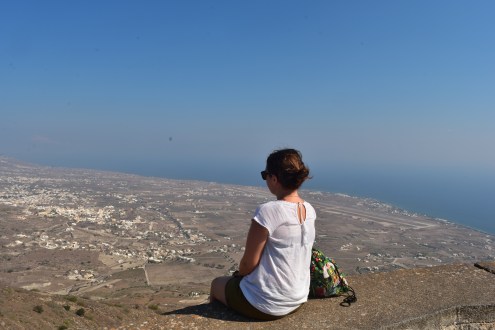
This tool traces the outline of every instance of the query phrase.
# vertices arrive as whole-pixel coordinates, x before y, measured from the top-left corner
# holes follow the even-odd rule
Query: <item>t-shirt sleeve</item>
[[[273,232],[279,225],[277,219],[280,219],[280,216],[278,215],[279,211],[273,204],[261,204],[256,210],[253,219],[259,224],[264,227],[268,230],[271,236]]]

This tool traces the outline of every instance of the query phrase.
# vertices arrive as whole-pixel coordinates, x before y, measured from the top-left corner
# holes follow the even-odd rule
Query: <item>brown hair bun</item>
[[[302,160],[302,155],[298,150],[292,149],[281,149],[273,152],[268,156],[267,161],[266,170],[271,174],[275,175],[284,188],[297,190],[305,180],[310,179],[309,172],[309,168],[305,166],[304,162]]]

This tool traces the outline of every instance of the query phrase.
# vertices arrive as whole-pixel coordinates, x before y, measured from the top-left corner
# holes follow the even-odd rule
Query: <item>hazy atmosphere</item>
[[[85,167],[130,172],[144,175],[258,185],[266,156],[275,148],[291,146],[301,150],[315,177],[307,187],[377,198],[439,217],[446,217],[493,232],[495,181],[495,40],[494,1],[193,1],[4,1],[0,6],[0,154],[51,166]]]

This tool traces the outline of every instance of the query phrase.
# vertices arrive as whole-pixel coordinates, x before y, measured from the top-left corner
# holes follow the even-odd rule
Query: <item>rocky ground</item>
[[[495,328],[495,263],[491,262],[479,267],[468,264],[457,264],[350,276],[349,279],[357,293],[358,300],[349,307],[341,307],[342,297],[309,300],[298,312],[277,321],[263,322],[248,319],[234,313],[218,303],[210,304],[198,301],[165,312],[159,305],[144,306],[138,303],[131,307],[106,301],[97,301],[72,295],[60,296],[0,286],[0,329],[212,329],[285,329],[302,328],[357,329],[475,329],[486,330]]]

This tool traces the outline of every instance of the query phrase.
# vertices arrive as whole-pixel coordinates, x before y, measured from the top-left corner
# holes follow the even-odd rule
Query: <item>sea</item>
[[[322,175],[316,181],[316,173],[312,181],[308,182],[307,187],[316,190],[345,193],[352,196],[372,198],[398,207],[413,212],[457,223],[486,233],[495,234],[495,175],[490,175],[486,173],[467,173],[456,171],[403,171],[351,170],[332,175]]]

